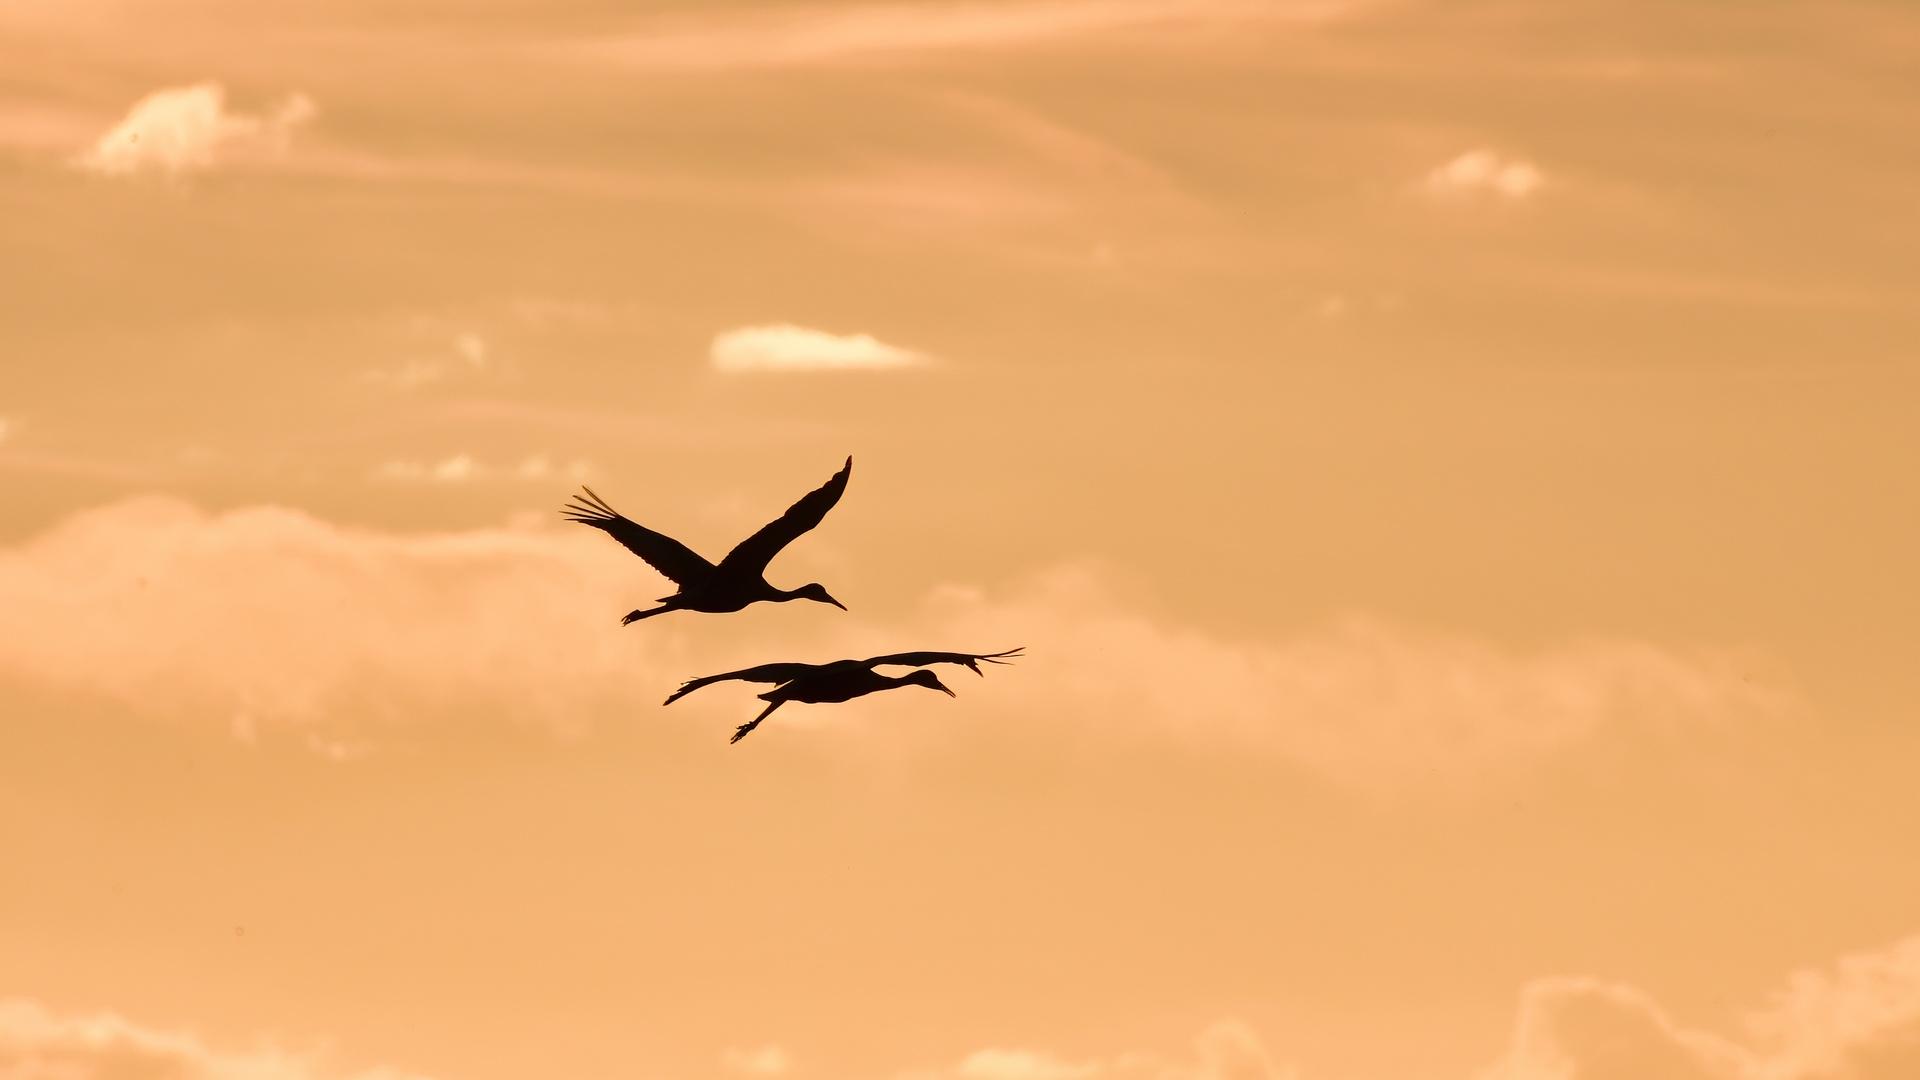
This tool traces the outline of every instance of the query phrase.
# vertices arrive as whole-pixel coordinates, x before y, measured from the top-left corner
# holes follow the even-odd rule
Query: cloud
[[[1767,1007],[1745,1018],[1763,1061],[1756,1080],[1799,1080],[1803,1078],[1920,1076],[1920,935],[1914,935],[1881,952],[1858,954],[1841,958],[1828,970],[1803,971],[1792,976]]]
[[[1680,1030],[1648,996],[1633,987],[1589,978],[1558,977],[1536,980],[1523,989],[1512,1047],[1504,1060],[1478,1076],[1478,1080],[1573,1080],[1587,1076],[1662,1078],[1666,1080],[1740,1080],[1753,1075],[1751,1056],[1718,1036]]]
[[[607,700],[629,706],[655,694],[635,691],[632,671],[667,668],[660,636],[617,635],[617,598],[650,574],[635,559],[591,530],[480,529],[459,533],[396,535],[338,526],[296,511],[267,505],[211,516],[177,500],[147,496],[78,515],[27,545],[0,554],[0,672],[47,687],[101,696],[149,717],[213,720],[246,735],[270,726],[359,725],[474,708],[568,729]]]
[[[1521,159],[1506,158],[1489,149],[1478,149],[1464,153],[1431,171],[1425,179],[1426,190],[1438,197],[1455,197],[1479,194],[1490,194],[1513,200],[1525,199],[1540,188],[1545,181],[1543,172],[1531,162]]]
[[[695,26],[674,19],[659,20],[647,31],[587,44],[587,51],[621,64],[656,70],[702,70],[827,65],[892,54],[1030,47],[1057,41],[1081,42],[1094,35],[1144,31],[1139,40],[1165,42],[1166,36],[1151,33],[1170,26],[1243,26],[1266,23],[1319,21],[1338,15],[1354,5],[1346,0],[1028,0],[985,4],[864,3],[811,6],[794,10],[746,11],[722,18],[704,17]]]
[[[711,344],[710,359],[714,368],[722,372],[887,370],[918,366],[931,362],[926,355],[884,343],[866,334],[838,335],[788,324],[742,327],[717,335]]]
[[[500,368],[486,339],[470,330],[454,334],[450,342],[452,357],[411,357],[395,368],[369,370],[363,375],[367,381],[403,389],[410,389],[464,374],[471,375],[501,374]]]
[[[773,651],[812,661],[897,651],[903,639],[980,652],[1026,645],[1031,658],[983,683],[967,730],[1021,733],[1072,731],[1089,738],[1263,755],[1361,789],[1384,791],[1465,781],[1532,763],[1603,734],[1737,717],[1781,708],[1777,696],[1744,680],[1731,660],[1711,653],[1681,656],[1641,642],[1593,640],[1520,655],[1468,637],[1408,629],[1365,616],[1277,639],[1231,639],[1150,618],[1121,604],[1112,578],[1085,566],[1062,566],[995,595],[971,586],[938,588],[915,613],[883,623],[854,616],[809,632],[803,643],[758,636],[751,619],[723,640],[683,635],[685,621],[646,634],[618,633],[612,623],[631,603],[671,588],[608,538],[588,529],[488,528],[449,533],[393,534],[336,525],[296,510],[262,505],[211,515],[173,498],[143,497],[81,513],[25,544],[0,552],[0,674],[41,686],[100,695],[146,715],[211,717],[243,729],[430,716],[458,707],[576,730],[607,709],[653,705],[682,678],[764,662]],[[791,708],[779,726],[847,729],[932,706],[901,693],[880,714],[856,706]],[[675,708],[692,719],[739,712],[740,698],[717,687]]]
[[[1097,1076],[1106,1069],[1101,1061],[1067,1062],[1036,1051],[987,1048],[972,1053],[958,1063],[951,1071],[951,1075],[959,1080],[1080,1080]]]
[[[470,455],[461,452],[434,464],[427,464],[414,460],[394,460],[382,464],[373,472],[376,478],[388,480],[411,481],[427,480],[443,483],[457,483],[487,476],[487,470]]]
[[[1920,934],[1882,951],[1842,958],[1831,969],[1797,972],[1766,1008],[1746,1015],[1744,1039],[1680,1027],[1645,993],[1631,986],[1581,976],[1538,979],[1523,989],[1511,1046],[1503,1059],[1478,1075],[1477,1080],[1575,1080],[1582,1077],[1658,1077],[1664,1080],[1852,1080],[1920,1076]]]
[[[1414,629],[1356,614],[1330,626],[1275,639],[1231,639],[1151,619],[1114,602],[1115,587],[1091,567],[1067,565],[1041,575],[998,600],[977,589],[945,588],[929,599],[919,632],[927,639],[1028,646],[1035,661],[1020,668],[1021,696],[1059,719],[1118,736],[1233,748],[1283,758],[1346,784],[1385,791],[1412,785],[1460,783],[1537,761],[1614,729],[1658,729],[1784,711],[1785,700],[1746,681],[1732,657],[1707,651],[1683,656],[1640,641],[1594,639],[1520,655],[1467,636]]]
[[[748,1050],[736,1047],[730,1048],[723,1054],[722,1063],[728,1070],[752,1076],[769,1077],[783,1075],[791,1069],[791,1061],[785,1050],[777,1045],[769,1045],[753,1050]]]
[[[415,1075],[384,1067],[348,1075],[322,1070],[320,1056],[295,1054],[267,1044],[248,1051],[223,1051],[210,1048],[192,1031],[164,1030],[143,1027],[110,1012],[60,1016],[28,998],[0,999],[0,1076],[30,1080],[108,1080],[138,1077],[164,1077],[170,1080],[324,1080],[333,1076],[345,1080],[423,1080]]]
[[[1291,1066],[1275,1066],[1258,1035],[1245,1023],[1227,1017],[1206,1028],[1195,1041],[1195,1058],[1190,1061],[1174,1060],[1150,1054],[1126,1053],[1110,1058],[1068,1060],[1037,1050],[988,1048],[976,1051],[949,1068],[905,1073],[898,1080],[1292,1080],[1297,1074]]]
[[[124,119],[105,133],[75,163],[101,175],[122,176],[148,171],[176,175],[209,169],[236,153],[284,148],[292,130],[311,119],[316,110],[312,100],[300,94],[293,95],[268,115],[254,116],[227,111],[223,85],[212,81],[152,92],[135,104]]]
[[[425,482],[451,484],[502,477],[533,481],[562,476],[577,480],[587,477],[592,471],[592,465],[583,459],[577,459],[561,467],[543,455],[530,456],[511,468],[492,468],[465,453],[458,453],[435,463],[424,462],[414,459],[396,459],[380,464],[371,474],[377,480],[408,482]]]
[[[1738,1035],[1720,1034],[1682,1026],[1645,992],[1628,984],[1587,977],[1556,976],[1534,980],[1522,989],[1509,1046],[1498,1062],[1473,1074],[1473,1080],[1905,1080],[1920,1076],[1920,934],[1878,951],[1844,957],[1826,968],[1793,974],[1764,1008],[1744,1015]],[[1275,1062],[1256,1032],[1244,1023],[1228,1017],[1200,1034],[1190,1061],[1140,1053],[1072,1060],[1031,1049],[983,1049],[946,1068],[903,1073],[898,1080],[1293,1080],[1300,1075],[1292,1065]]]

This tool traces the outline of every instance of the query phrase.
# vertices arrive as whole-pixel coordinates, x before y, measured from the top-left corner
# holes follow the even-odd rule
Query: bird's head
[[[953,691],[942,683],[933,671],[926,669],[916,669],[903,678],[903,684],[915,684],[938,690],[945,693],[951,697],[957,696]]]
[[[819,602],[830,604],[846,611],[846,607],[830,595],[820,583],[809,583],[794,591],[794,596]]]

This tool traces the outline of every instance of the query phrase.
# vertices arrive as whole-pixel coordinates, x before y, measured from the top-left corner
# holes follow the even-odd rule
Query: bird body
[[[824,664],[776,663],[690,680],[666,699],[667,705],[691,692],[717,682],[734,680],[777,684],[774,690],[756,696],[770,704],[753,720],[739,727],[730,741],[737,742],[781,705],[789,701],[808,703],[837,703],[900,686],[919,685],[955,696],[927,666],[939,663],[959,664],[983,675],[978,662],[1005,664],[1022,654],[1022,648],[993,654],[968,654],[945,652],[920,652],[882,655],[862,660],[842,660]],[[883,666],[905,666],[917,669],[900,676],[888,676],[873,669]]]
[[[774,556],[794,539],[818,525],[843,494],[850,475],[851,456],[840,471],[819,488],[800,499],[781,516],[740,543],[716,565],[673,538],[647,528],[619,514],[589,488],[561,511],[570,520],[602,529],[678,586],[677,592],[659,599],[660,607],[632,611],[622,619],[622,625],[675,610],[723,613],[738,611],[756,602],[782,602],[804,598],[846,609],[817,582],[783,591],[764,580],[765,569]]]

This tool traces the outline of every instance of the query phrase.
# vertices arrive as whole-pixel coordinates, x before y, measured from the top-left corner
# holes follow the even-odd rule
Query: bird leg
[[[753,720],[739,727],[729,742],[736,743],[744,737],[772,712],[784,703],[784,699],[772,701],[763,712]]]
[[[671,606],[663,605],[649,610],[635,610],[627,614],[621,621],[621,625],[625,626],[633,622],[675,609]]]

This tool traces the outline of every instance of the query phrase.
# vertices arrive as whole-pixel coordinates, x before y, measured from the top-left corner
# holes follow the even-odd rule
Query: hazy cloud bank
[[[696,633],[669,624],[622,632],[614,621],[632,603],[672,589],[605,536],[587,529],[501,527],[441,534],[391,534],[336,525],[295,510],[265,505],[212,516],[174,498],[144,497],[81,513],[24,545],[0,551],[0,672],[29,684],[108,697],[143,715],[211,718],[247,733],[261,725],[349,724],[437,717],[455,708],[578,730],[610,710],[652,706],[683,678],[766,661],[768,651],[812,662],[920,647],[990,651],[1025,645],[1029,659],[965,690],[972,725],[1253,752],[1292,762],[1344,783],[1373,790],[1460,780],[1526,764],[1614,729],[1712,722],[1779,710],[1780,697],[1745,681],[1731,660],[1715,654],[1684,656],[1633,640],[1578,641],[1524,656],[1468,637],[1414,630],[1358,615],[1336,625],[1277,639],[1233,639],[1147,617],[1121,603],[1109,578],[1087,567],[1062,566],[998,594],[956,585],[935,591],[912,616],[883,624],[857,615],[810,624],[804,643]],[[781,726],[860,726],[872,711],[794,707]],[[740,711],[739,696],[713,689],[677,708],[674,717]],[[913,715],[928,704],[908,692],[888,697],[886,715]]]
[[[1795,973],[1764,1008],[1744,1015],[1742,1037],[1689,1029],[1676,1022],[1650,997],[1635,987],[1580,976],[1538,979],[1523,990],[1511,1048],[1503,1060],[1475,1080],[1575,1080],[1582,1077],[1659,1077],[1674,1080],[1873,1080],[1920,1076],[1920,937],[1914,935],[1885,950],[1844,957],[1827,968]]]
[[[1174,1060],[1148,1054],[1128,1053],[1109,1058],[1068,1060],[1037,1050],[988,1048],[974,1052],[949,1068],[902,1073],[896,1080],[1296,1080],[1297,1072],[1290,1066],[1275,1065],[1258,1035],[1246,1024],[1231,1018],[1218,1021],[1197,1036],[1193,1060]]]
[[[0,1000],[0,1076],[22,1080],[132,1080],[139,1077],[172,1080],[425,1080],[415,1075],[383,1067],[350,1075],[323,1069],[320,1056],[291,1053],[269,1044],[235,1052],[208,1047],[193,1031],[145,1028],[108,1011],[85,1015],[57,1015],[35,1001],[20,998]]]
[[[1796,973],[1759,1009],[1744,1015],[1739,1036],[1686,1028],[1672,1018],[1649,995],[1629,985],[1585,977],[1536,979],[1522,990],[1510,1047],[1495,1064],[1475,1074],[1472,1080],[1572,1080],[1623,1077],[1645,1080],[1889,1080],[1920,1075],[1920,934],[1878,951],[1847,956],[1825,967]],[[0,1075],[28,1080],[97,1080],[150,1076],[194,1080],[422,1080],[386,1066],[347,1075],[326,1069],[320,1055],[292,1053],[265,1042],[248,1051],[210,1048],[193,1031],[147,1028],[109,1012],[61,1016],[29,998],[0,999]],[[1129,1052],[1106,1057],[1070,1058],[1031,1048],[984,1047],[945,1067],[902,1071],[894,1080],[1302,1080],[1299,1069],[1274,1057],[1254,1028],[1229,1017],[1201,1032],[1188,1058]],[[729,1050],[722,1061],[733,1072],[760,1076],[783,1075],[792,1063],[778,1046],[757,1051]]]
[[[1475,1074],[1473,1080],[1894,1080],[1920,1076],[1920,935],[1879,951],[1845,957],[1828,967],[1794,973],[1765,1006],[1742,1017],[1743,1033],[1738,1037],[1687,1028],[1674,1020],[1648,994],[1631,986],[1583,976],[1535,979],[1522,990],[1511,1046],[1496,1064]],[[946,1069],[904,1073],[897,1080],[1294,1080],[1302,1075],[1291,1065],[1277,1063],[1252,1027],[1228,1018],[1201,1033],[1192,1062],[1134,1053],[1105,1058],[1069,1059],[1030,1049],[983,1048]]]
[[[942,632],[954,640],[1025,643],[1037,659],[1020,672],[1023,695],[1044,701],[1050,713],[1120,737],[1149,737],[1196,745],[1222,745],[1281,757],[1352,785],[1383,790],[1407,784],[1450,783],[1529,763],[1621,726],[1659,729],[1780,712],[1787,704],[1780,696],[1746,681],[1731,657],[1707,651],[1686,657],[1640,641],[1593,639],[1522,655],[1470,637],[1414,629],[1358,614],[1327,627],[1277,639],[1234,640],[1150,619],[1119,604],[1100,575],[1085,567],[1060,567],[1001,600],[975,589],[949,588],[929,598],[925,633]]]

